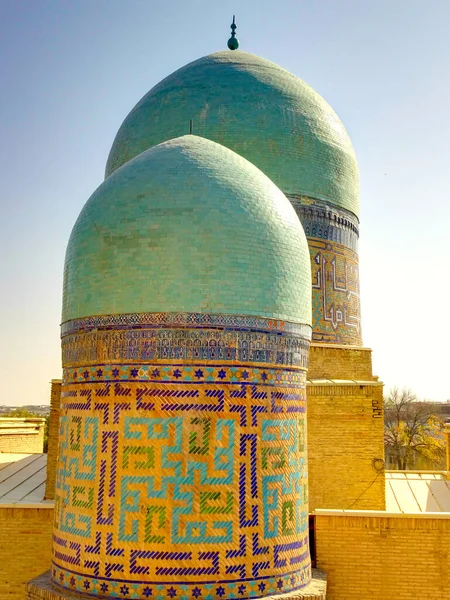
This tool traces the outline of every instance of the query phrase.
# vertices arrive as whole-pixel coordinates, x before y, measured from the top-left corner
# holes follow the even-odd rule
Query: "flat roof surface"
[[[0,453],[0,509],[6,505],[27,504],[39,504],[44,502],[46,476],[47,454],[24,454]],[[46,500],[45,505],[49,504]]]
[[[446,479],[445,473],[440,472],[386,471],[386,511],[392,513],[399,513],[412,514],[434,512],[450,512],[450,480]]]

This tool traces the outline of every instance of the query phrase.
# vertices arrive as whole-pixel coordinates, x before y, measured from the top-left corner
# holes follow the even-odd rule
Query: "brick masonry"
[[[9,453],[42,453],[44,440],[45,419],[2,418],[0,421],[0,452]]]
[[[384,453],[384,428],[383,385],[372,374],[371,350],[366,348],[312,343],[310,351],[310,363],[307,388],[308,410],[307,418],[308,430],[308,453],[310,480],[310,508],[368,509],[381,510],[385,508]]]
[[[62,380],[54,379],[51,382],[50,407],[49,433],[48,440],[47,474],[45,494],[45,499],[54,499],[57,455],[58,451],[59,425],[61,390]]]
[[[316,516],[316,533],[317,567],[327,572],[328,582],[327,600],[417,600],[448,600],[450,593],[450,518],[448,514],[428,516],[392,515],[380,512],[367,513],[325,514],[318,512]]]
[[[317,508],[366,509],[381,510],[385,509],[385,495],[382,385],[378,383],[370,384],[361,383],[348,385],[329,383],[316,384],[309,382],[307,387],[308,409],[308,452],[310,487],[310,510]]]
[[[49,569],[51,558],[52,533],[53,519],[53,506],[51,505],[47,508],[5,508],[0,506],[0,599],[23,600],[25,596],[25,585],[30,579]]]

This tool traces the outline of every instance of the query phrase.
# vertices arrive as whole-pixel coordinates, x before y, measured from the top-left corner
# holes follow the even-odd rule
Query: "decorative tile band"
[[[288,196],[303,226],[305,233],[308,238],[316,238],[344,245],[356,252],[358,247],[359,229],[359,220],[355,215],[347,211],[325,203],[305,197],[300,197]]]
[[[288,369],[279,367],[261,368],[251,363],[242,363],[231,366],[226,364],[195,363],[195,364],[153,362],[153,363],[139,363],[125,364],[121,363],[86,365],[70,368],[64,368],[63,373],[63,384],[98,383],[144,382],[150,383],[170,382],[177,385],[194,383],[199,384],[256,384],[261,385],[290,384],[299,385],[302,381],[303,373],[301,369],[292,368]]]
[[[310,326],[303,324],[251,316],[218,314],[182,313],[132,313],[128,314],[102,315],[86,317],[65,322],[61,326],[61,336],[95,329],[146,328],[156,327],[157,328],[186,327],[194,329],[209,328],[215,328],[231,330],[250,330],[255,332],[284,333],[294,334],[307,339],[311,337]]]
[[[137,329],[97,329],[64,336],[62,340],[63,365],[106,363],[112,361],[136,362],[161,360],[174,361],[206,361],[245,362],[307,367],[309,339],[297,333],[266,332],[247,330],[179,327],[175,328],[146,328],[142,326]]]
[[[117,579],[113,581],[103,578],[81,575],[75,571],[61,568],[54,563],[52,570],[53,579],[59,586],[68,588],[85,596],[98,597],[129,598],[142,598],[156,600],[225,600],[238,598],[242,600],[291,593],[303,588],[311,580],[311,570],[309,566],[279,577],[263,577],[246,580],[240,583],[225,581],[210,581],[199,586],[197,583],[182,583],[175,586],[169,580],[163,584],[145,581],[139,582]]]
[[[55,521],[53,547],[54,580],[59,586],[96,597],[146,599],[255,598],[295,591],[310,582],[306,445],[306,369],[273,363],[265,366],[251,362],[162,360],[134,363],[120,361],[85,365],[81,362],[65,368],[61,404],[59,451],[55,497]],[[224,330],[219,341],[224,342],[228,333]]]

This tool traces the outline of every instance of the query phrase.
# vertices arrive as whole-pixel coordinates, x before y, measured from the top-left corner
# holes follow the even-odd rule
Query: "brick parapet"
[[[450,513],[405,515],[386,513],[382,511],[315,511],[317,566],[326,571],[328,576],[328,598],[334,600],[345,600],[360,598],[375,600],[397,599],[414,600],[418,597],[425,600],[445,600],[449,597],[450,579]]]
[[[41,418],[0,418],[0,452],[9,453],[42,453],[44,440],[45,419]]]
[[[320,344],[312,342],[310,350],[310,358],[308,374],[308,379],[339,379],[350,380],[377,381],[377,377],[374,377],[372,373],[372,349],[360,346],[347,346],[335,344]]]

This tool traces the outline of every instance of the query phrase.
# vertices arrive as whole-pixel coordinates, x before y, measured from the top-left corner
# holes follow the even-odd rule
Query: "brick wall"
[[[25,596],[25,583],[50,568],[51,560],[51,548],[53,517],[53,505],[48,508],[0,508],[0,599],[23,600]]]
[[[21,426],[21,424],[30,425],[30,421],[22,419],[8,419],[17,426],[6,429],[3,422],[1,427],[0,440],[0,452],[9,453],[43,453],[44,431],[45,424],[43,419],[36,420],[36,425],[26,428]],[[4,422],[8,420],[3,418]]]
[[[391,515],[379,512],[367,513],[357,513],[323,514],[319,512],[316,516],[316,532],[317,566],[327,573],[328,587],[327,600],[417,600],[447,600],[450,596],[450,513],[431,517],[424,515]]]
[[[370,381],[378,379],[372,375],[372,349],[361,347],[312,343],[310,350],[308,378],[313,379],[325,378],[334,379],[352,379]]]
[[[307,412],[309,476],[309,502],[311,511],[317,508],[362,509],[385,510],[384,446],[384,434],[382,384],[377,382],[369,383],[335,383],[331,382],[315,383],[307,384]]]
[[[46,499],[54,499],[55,490],[56,464],[58,448],[59,423],[61,388],[62,381],[54,379],[51,383],[50,413],[48,445],[47,474],[45,496]]]

